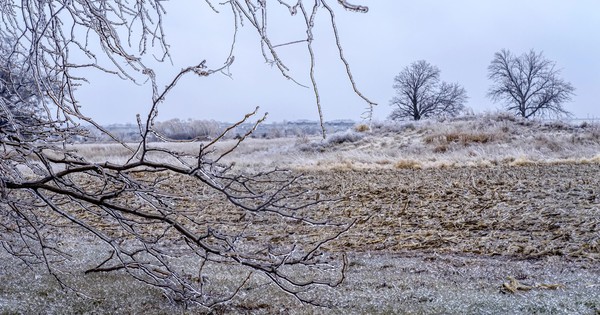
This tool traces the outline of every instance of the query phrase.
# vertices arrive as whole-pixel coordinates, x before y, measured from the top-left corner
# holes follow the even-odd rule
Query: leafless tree
[[[565,115],[570,113],[563,108],[564,103],[570,101],[574,91],[574,86],[559,77],[560,71],[555,68],[555,63],[546,59],[541,52],[537,53],[533,50],[520,56],[515,56],[508,50],[503,49],[495,54],[493,59],[488,68],[488,77],[494,82],[489,91],[488,96],[495,101],[502,101],[506,103],[506,110],[522,117],[527,118],[538,116]]]
[[[266,60],[275,65],[284,77],[293,79],[277,52],[282,45],[304,44],[311,62],[310,75],[319,111],[321,107],[314,70],[315,56],[312,49],[314,20],[321,11],[328,15],[338,48],[340,60],[346,67],[349,81],[359,96],[339,40],[333,8],[324,0],[307,2],[228,1],[218,5],[207,0],[206,7],[216,12],[221,9],[231,10],[235,29],[231,53],[221,67],[209,68],[205,59],[183,69],[173,77],[157,79],[161,75],[147,64],[170,59],[169,50],[163,31],[165,9],[162,1],[55,1],[8,0],[0,2],[0,38],[8,39],[2,46],[0,117],[0,242],[4,249],[32,268],[40,262],[64,287],[69,287],[57,273],[57,258],[70,258],[58,236],[70,237],[71,242],[86,244],[86,235],[105,246],[107,252],[89,272],[125,271],[138,280],[163,289],[170,297],[210,307],[233,298],[246,283],[255,277],[263,277],[300,301],[317,304],[307,293],[315,287],[336,286],[344,279],[345,257],[323,252],[322,246],[350,228],[354,222],[336,222],[313,211],[323,206],[323,199],[314,198],[301,177],[283,169],[250,174],[223,163],[224,158],[239,146],[266,117],[256,119],[253,128],[226,150],[216,150],[216,145],[227,133],[256,116],[256,111],[246,115],[208,143],[194,143],[197,153],[189,155],[149,141],[154,137],[169,142],[155,127],[159,107],[179,81],[191,75],[206,77],[217,74],[233,64],[237,29],[245,24],[256,31]],[[140,141],[134,145],[114,140],[129,152],[125,163],[93,162],[68,143],[75,136],[86,137],[86,131],[78,126],[84,121],[111,137],[109,132],[81,111],[77,89],[94,70],[152,87],[147,114],[138,118]],[[267,22],[271,7],[286,6],[292,16],[300,14],[306,25],[306,38],[279,44],[270,42]],[[212,285],[204,279],[214,277],[215,267],[224,264],[240,271],[240,276],[230,285]],[[367,8],[338,0],[340,7],[353,11],[366,12]],[[290,227],[315,237],[300,237],[288,232]],[[275,231],[277,243],[265,235],[265,228]],[[182,259],[191,257],[195,263],[181,267]],[[28,119],[21,119],[18,114],[26,111]],[[167,82],[163,89],[157,82]]]
[[[401,73],[395,77],[393,86],[398,94],[391,100],[390,105],[395,107],[389,118],[395,120],[409,118],[415,120],[439,115],[455,116],[464,110],[464,103],[467,99],[466,92],[463,87],[456,83],[448,83],[440,81],[440,69],[423,60],[420,60],[403,69]]]

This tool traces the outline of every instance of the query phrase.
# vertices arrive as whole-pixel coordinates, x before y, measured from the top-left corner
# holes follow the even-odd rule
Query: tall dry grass
[[[485,166],[503,164],[517,165],[527,163],[600,163],[600,124],[587,122],[576,124],[558,121],[547,122],[521,119],[506,114],[496,113],[440,121],[430,120],[415,122],[374,122],[370,128],[360,125],[346,131],[332,134],[325,139],[318,136],[301,136],[290,138],[260,139],[248,139],[222,161],[226,163],[235,163],[237,167],[247,170],[280,167],[304,169],[359,168],[411,168],[477,166]],[[80,144],[73,147],[96,162],[107,161],[124,161],[132,154],[124,148],[109,144]],[[202,143],[193,143],[151,144],[194,155],[198,153]],[[227,150],[236,144],[236,140],[225,140],[216,147],[217,153]]]

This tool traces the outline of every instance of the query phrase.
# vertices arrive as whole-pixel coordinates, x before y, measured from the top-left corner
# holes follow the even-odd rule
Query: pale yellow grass
[[[587,124],[575,125],[519,120],[509,116],[495,115],[483,116],[446,122],[425,121],[416,123],[376,124],[370,129],[356,128],[345,133],[329,136],[337,139],[357,135],[356,139],[340,143],[319,136],[307,137],[267,139],[247,139],[233,152],[221,160],[225,163],[235,163],[237,168],[247,170],[270,168],[289,168],[299,170],[415,168],[506,165],[516,165],[570,163],[600,163],[600,128],[598,124]],[[132,156],[130,152],[116,144],[80,144],[73,147],[94,162],[110,161],[123,163]],[[152,145],[197,156],[203,142],[190,143],[153,143]],[[213,157],[237,145],[237,140],[225,140],[215,145]],[[153,158],[161,160],[164,156],[154,154]]]

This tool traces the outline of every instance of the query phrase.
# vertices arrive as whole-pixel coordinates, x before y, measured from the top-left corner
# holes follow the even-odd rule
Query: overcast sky
[[[417,60],[423,59],[441,69],[441,80],[463,84],[469,96],[467,106],[476,112],[492,111],[502,107],[485,97],[490,83],[487,78],[487,68],[495,52],[505,48],[518,55],[533,49],[543,52],[545,57],[556,62],[563,78],[576,88],[574,100],[564,106],[579,118],[600,118],[600,1],[596,0],[477,0],[435,1],[431,0],[403,1],[394,0],[380,1],[353,0],[370,6],[367,15],[337,9],[338,28],[346,57],[350,63],[358,88],[369,98],[380,105],[375,108],[374,119],[384,120],[392,110],[388,101],[394,96],[393,79],[404,67]],[[283,78],[276,69],[263,62],[256,33],[246,26],[239,35],[235,49],[235,62],[230,69],[232,78],[219,74],[204,78],[190,77],[182,81],[159,110],[159,121],[173,118],[212,119],[220,121],[235,121],[256,106],[269,113],[269,122],[304,119],[317,120],[318,116],[312,91]],[[166,3],[165,28],[174,63],[158,67],[156,72],[166,80],[184,66],[206,59],[209,66],[220,67],[228,55],[233,29],[230,13],[223,7],[221,15],[213,13],[203,1]],[[346,119],[359,120],[367,105],[352,90],[336,51],[326,11],[322,9],[315,28],[316,78],[319,84],[325,120]],[[85,112],[102,123],[134,122],[136,113],[145,114],[149,107],[149,86],[139,86],[102,76],[91,75],[91,84],[80,89]],[[299,15],[290,18],[287,9],[274,7],[269,21],[274,44],[302,39],[305,35],[299,27],[302,21]],[[281,47],[280,52],[293,77],[302,84],[311,85],[308,73],[308,56],[305,45]],[[329,1],[332,6],[337,6],[337,1]]]

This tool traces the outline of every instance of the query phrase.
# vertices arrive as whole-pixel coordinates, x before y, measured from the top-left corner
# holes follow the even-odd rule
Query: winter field
[[[349,231],[324,247],[329,253],[347,252],[348,265],[344,282],[337,287],[309,292],[325,307],[306,305],[281,292],[266,277],[253,276],[233,300],[215,307],[213,313],[379,314],[600,314],[600,125],[597,121],[572,123],[528,121],[500,114],[450,120],[357,125],[351,130],[330,134],[324,141],[318,137],[300,137],[265,139],[247,139],[226,160],[239,170],[254,171],[283,167],[303,176],[300,183],[311,188],[318,198],[338,199],[315,210],[314,217],[356,222]],[[169,302],[158,289],[150,288],[120,272],[83,274],[104,254],[96,241],[88,237],[78,238],[76,231],[62,231],[58,235],[71,250],[71,259],[60,262],[63,280],[71,287],[63,290],[43,268],[25,268],[15,259],[0,251],[0,314],[25,313],[87,314],[130,313],[156,314],[199,313],[202,309]],[[97,144],[77,144],[74,148],[94,161],[126,161],[126,151],[115,145]],[[215,195],[198,190],[198,201],[217,205],[219,210],[205,213],[221,224],[236,225],[232,209]],[[240,278],[240,272],[235,265],[225,266],[214,265],[215,278],[208,284],[216,290],[229,284],[229,278]],[[255,229],[274,243],[282,241],[278,228],[269,222],[256,222]],[[197,152],[198,143],[169,144],[171,150]],[[314,236],[310,230],[289,232],[300,241]],[[183,182],[173,181],[173,190],[192,189]],[[235,139],[221,142],[219,149],[226,150],[235,144]],[[182,211],[195,208],[197,204],[182,204]],[[189,257],[181,265],[193,264],[193,257]]]

